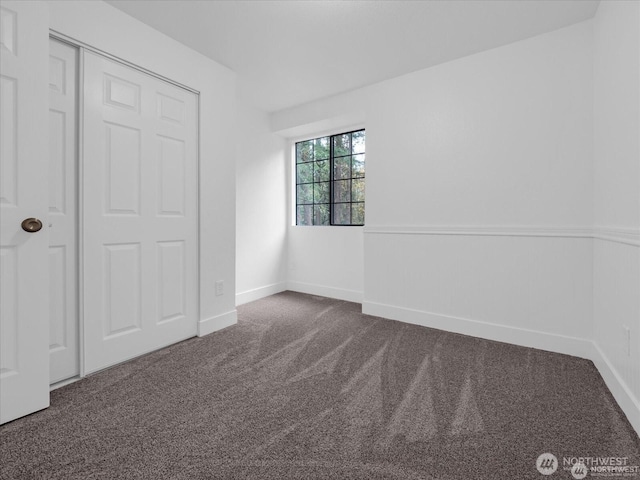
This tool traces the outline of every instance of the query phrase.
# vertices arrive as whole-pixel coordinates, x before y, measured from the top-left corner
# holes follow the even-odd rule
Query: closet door
[[[0,87],[0,323],[0,424],[49,406],[48,309],[48,230],[47,226],[48,202],[47,186],[48,126],[48,56],[49,46],[47,5],[42,2],[2,1],[0,7],[0,52],[1,64]]]
[[[83,210],[83,245],[85,352],[85,372],[89,373],[195,335],[197,330],[197,96],[192,93],[125,65],[86,51],[84,57]]]

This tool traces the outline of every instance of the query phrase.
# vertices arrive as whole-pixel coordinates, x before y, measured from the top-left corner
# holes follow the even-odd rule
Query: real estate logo
[[[604,456],[590,457],[592,456],[563,456],[561,464],[556,456],[547,452],[540,455],[536,461],[536,467],[539,473],[546,476],[552,475],[560,468],[571,475],[575,480],[582,480],[589,476],[592,477],[636,477],[640,476],[640,466],[631,464],[628,457]]]
[[[588,476],[595,477],[637,477],[640,473],[640,466],[631,464],[628,457],[606,456],[582,456],[578,457],[572,456],[566,457],[565,455],[562,459],[562,469],[570,472],[573,478],[580,480]]]
[[[556,472],[558,465],[558,461],[556,456],[550,453],[543,453],[537,458],[536,465],[537,470],[543,475],[550,475]]]
[[[588,469],[583,463],[579,462],[573,465],[571,469],[571,473],[574,478],[580,480],[584,479],[587,475],[588,473]]]

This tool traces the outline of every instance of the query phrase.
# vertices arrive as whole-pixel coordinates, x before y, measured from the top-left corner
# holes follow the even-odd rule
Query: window
[[[296,225],[332,225],[363,226],[365,217],[365,129],[331,136],[322,137],[296,143]]]

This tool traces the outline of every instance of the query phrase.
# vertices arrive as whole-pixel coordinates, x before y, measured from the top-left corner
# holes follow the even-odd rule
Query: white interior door
[[[77,130],[76,126],[77,112],[77,49],[51,38],[49,58],[49,227],[49,264],[50,324],[49,333],[50,383],[55,383],[79,375],[78,336],[77,227]]]
[[[83,188],[83,237],[85,372],[89,373],[195,335],[197,329],[197,96],[192,93],[125,65],[90,52],[84,52]]]
[[[49,406],[48,311],[48,231],[47,224],[48,208],[47,177],[48,135],[48,55],[49,47],[47,6],[42,2],[3,1],[0,7],[0,168],[0,293],[1,297],[0,318],[0,424]],[[23,220],[32,217],[45,224],[41,231],[26,232],[21,226]],[[33,228],[38,224],[35,220],[29,224]]]

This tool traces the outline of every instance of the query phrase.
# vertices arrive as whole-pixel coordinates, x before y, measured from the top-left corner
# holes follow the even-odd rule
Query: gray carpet
[[[495,479],[574,478],[561,468],[552,476],[543,476],[536,470],[536,458],[545,451],[561,457],[611,456],[628,457],[628,465],[640,465],[640,441],[609,393],[591,361],[474,338],[362,315],[358,304],[287,292],[239,307],[239,324],[211,335],[184,342],[108,370],[52,392],[51,408],[0,427],[1,479],[9,479],[393,479]]]

